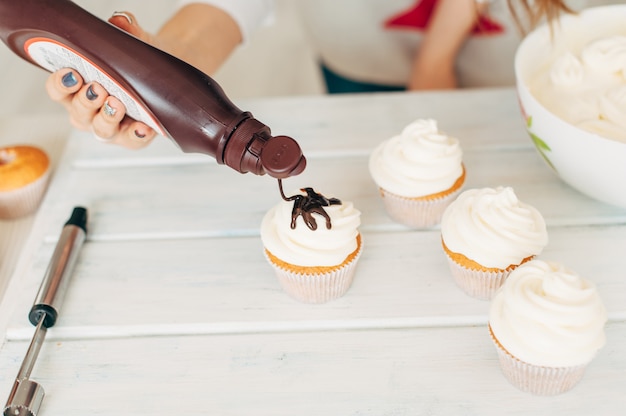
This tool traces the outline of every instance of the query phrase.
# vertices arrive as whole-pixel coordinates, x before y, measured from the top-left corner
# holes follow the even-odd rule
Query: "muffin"
[[[566,269],[562,264],[533,260],[514,270],[492,300],[489,317],[489,332],[497,350],[503,374],[515,386],[524,391],[539,395],[556,395],[572,389],[583,377],[585,369],[605,343],[604,326],[607,320],[607,314],[596,288],[591,282]]]
[[[299,301],[307,303],[324,303],[343,296],[352,284],[357,264],[362,251],[362,240],[358,228],[360,224],[360,213],[351,202],[342,202],[322,207],[328,216],[328,221],[318,212],[309,212],[310,216],[293,214],[296,202],[284,200],[270,209],[263,218],[261,226],[261,237],[266,258],[274,270],[283,289],[292,297]],[[317,225],[315,229],[309,227],[312,220]],[[295,194],[302,197],[307,194]]]
[[[520,201],[510,186],[493,188],[471,189],[463,192],[457,198],[445,211],[442,218],[441,229],[442,246],[447,257],[454,280],[463,291],[474,298],[486,300],[491,298],[513,269],[539,255],[547,244],[548,238],[545,222],[539,211],[533,207]]]
[[[379,144],[369,156],[369,170],[373,180],[377,185],[387,213],[394,221],[415,228],[424,228],[439,224],[443,212],[459,193],[465,181],[465,170],[462,160],[462,150],[458,139],[449,136],[438,130],[437,121],[430,119],[418,119],[404,128],[400,135],[395,136]]]
[[[0,219],[12,219],[28,215],[36,211],[45,193],[50,174],[50,162],[46,153],[37,147],[22,145],[0,148]]]

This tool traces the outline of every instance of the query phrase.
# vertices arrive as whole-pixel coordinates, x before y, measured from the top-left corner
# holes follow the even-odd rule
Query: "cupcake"
[[[539,211],[533,207],[518,200],[512,188],[508,187],[473,189],[462,192],[457,198],[444,212],[441,224],[442,245],[456,284],[465,292],[472,297],[486,300],[491,298],[513,269],[539,255],[547,244],[548,238],[545,222]]]
[[[44,151],[36,147],[28,146],[13,146],[0,148],[0,219],[13,219],[33,213],[38,207],[45,193],[50,174],[50,160]]]
[[[458,140],[439,131],[435,119],[419,119],[404,128],[401,134],[384,141],[374,149],[369,158],[369,170],[372,178],[379,188],[386,212],[396,222],[415,228],[424,228],[439,224],[443,212],[459,193],[465,181],[465,170],[462,160],[462,150]]]
[[[515,386],[521,390],[539,395],[556,395],[572,389],[583,377],[585,369],[605,343],[604,326],[607,320],[607,314],[596,288],[592,283],[556,263],[533,260],[514,270],[492,300],[489,316],[489,329],[491,338],[497,350],[503,374]]]
[[[336,199],[328,200],[310,188],[306,188],[288,199],[282,201],[267,212],[262,221],[261,228],[261,237],[266,258],[275,271],[282,288],[295,299],[307,303],[324,303],[343,296],[351,286],[358,260],[362,251],[362,240],[358,228],[360,224],[360,213],[351,202],[342,202]]]

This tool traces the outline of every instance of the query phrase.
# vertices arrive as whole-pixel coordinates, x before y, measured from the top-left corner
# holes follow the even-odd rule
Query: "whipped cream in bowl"
[[[606,130],[604,137],[626,143],[626,35],[601,36],[578,47],[572,47],[548,62],[549,71],[539,72],[530,81],[530,88],[535,97],[549,110],[567,122],[584,129],[593,121],[602,121],[615,124],[616,129]]]
[[[617,34],[613,35],[603,36],[593,40],[583,47],[580,53],[583,63],[588,67],[590,71],[610,77],[613,82],[623,84],[626,67],[626,35]]]
[[[563,14],[553,25],[544,24],[526,36],[516,52],[515,69],[519,102],[526,127],[532,142],[549,167],[567,184],[590,197],[609,204],[626,207],[626,151],[626,24],[626,4],[617,4],[586,9],[576,14]]]

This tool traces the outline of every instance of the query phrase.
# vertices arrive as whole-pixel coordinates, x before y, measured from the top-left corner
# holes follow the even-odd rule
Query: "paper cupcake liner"
[[[45,193],[50,175],[50,171],[48,169],[42,176],[33,182],[21,188],[5,192],[0,192],[0,219],[13,219],[31,214],[37,210]]]
[[[470,269],[461,265],[455,261],[446,253],[451,272],[455,282],[466,294],[474,298],[482,300],[490,300],[502,285],[510,273],[514,269],[510,266],[507,270],[488,271]]]
[[[484,300],[490,300],[504,283],[512,271],[522,264],[534,259],[537,255],[531,255],[525,258],[517,265],[509,265],[506,269],[484,268],[464,256],[450,252],[442,239],[443,250],[446,255],[451,273],[456,284],[460,288],[468,295],[477,299]],[[465,259],[467,261],[474,264],[465,263]]]
[[[564,367],[548,367],[533,365],[520,360],[508,353],[497,340],[490,327],[489,330],[491,339],[496,347],[502,372],[507,380],[514,386],[522,391],[537,395],[545,396],[558,395],[570,390],[583,378],[587,364],[578,366]]]
[[[462,266],[448,256],[448,260],[451,272],[455,282],[466,294],[474,298],[482,300],[490,300],[498,289],[500,288],[510,273],[508,270],[492,271],[473,270]]]
[[[274,269],[283,290],[292,297],[300,302],[318,304],[325,303],[343,296],[349,289],[353,281],[358,260],[362,252],[362,243],[357,253],[351,261],[337,268],[325,273],[312,274],[293,272],[278,266],[269,259],[266,253],[266,257]]]
[[[443,213],[447,207],[457,197],[461,190],[461,186],[459,188],[451,192],[440,197],[431,199],[403,197],[389,192],[381,188],[379,189],[387,214],[395,221],[410,227],[417,228],[425,228],[434,226],[440,223]]]

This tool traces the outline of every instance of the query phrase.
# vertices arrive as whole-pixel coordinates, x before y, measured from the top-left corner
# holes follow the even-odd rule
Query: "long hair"
[[[544,17],[550,22],[554,21],[563,13],[574,13],[576,12],[566,5],[564,0],[507,0],[508,6],[519,30],[524,34],[533,29],[539,24]],[[524,16],[521,16],[518,7],[520,7]]]

